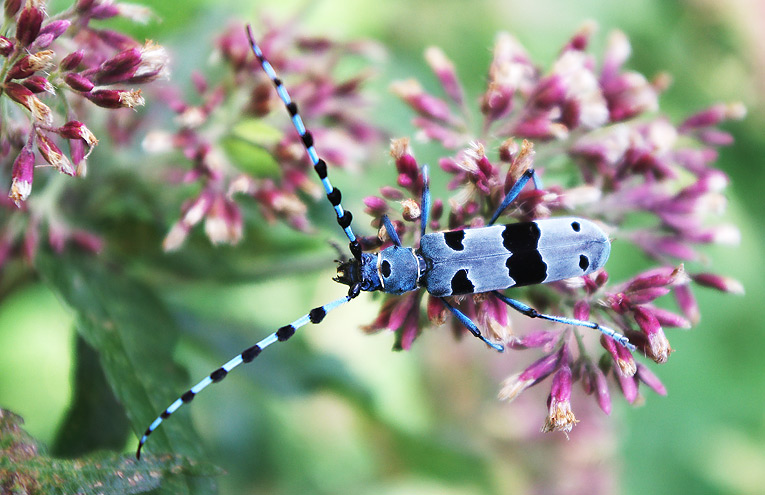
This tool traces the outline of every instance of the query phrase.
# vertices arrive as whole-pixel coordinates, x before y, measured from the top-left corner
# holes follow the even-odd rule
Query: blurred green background
[[[495,395],[502,377],[521,369],[526,356],[490,356],[470,338],[457,343],[447,332],[428,331],[408,353],[391,353],[392,335],[366,336],[357,328],[372,321],[379,304],[365,295],[283,346],[276,346],[247,369],[237,370],[221,387],[213,387],[177,416],[190,416],[205,459],[228,472],[218,479],[221,493],[271,493],[458,494],[491,493],[757,494],[765,488],[765,327],[762,323],[764,228],[765,152],[763,92],[765,85],[765,8],[760,3],[734,0],[728,2],[639,0],[622,3],[603,1],[368,1],[343,2],[167,0],[149,3],[163,21],[123,28],[138,38],[150,38],[172,49],[174,82],[184,87],[192,69],[208,58],[212,41],[232,19],[257,23],[261,13],[283,20],[302,9],[305,30],[342,39],[369,38],[381,42],[390,53],[369,90],[376,100],[374,120],[399,137],[413,135],[409,112],[388,93],[389,81],[414,76],[433,88],[437,87],[421,56],[427,45],[439,45],[453,60],[470,96],[481,93],[496,31],[513,32],[539,64],[548,65],[572,33],[588,19],[600,24],[591,52],[599,54],[610,29],[624,30],[634,48],[628,67],[650,76],[667,70],[675,83],[661,98],[662,111],[676,121],[717,101],[741,101],[750,109],[746,120],[725,125],[737,138],[734,146],[723,149],[718,166],[731,177],[727,218],[742,229],[742,246],[706,249],[711,270],[742,280],[747,292],[744,297],[697,290],[703,319],[695,329],[667,333],[676,351],[665,366],[649,365],[669,389],[666,398],[644,391],[645,405],[630,408],[614,391],[614,412],[607,419],[576,390],[573,407],[581,421],[567,442],[562,435],[530,435],[544,420],[545,385],[510,405],[496,403]],[[211,250],[198,235],[193,253],[204,252],[210,274],[220,259],[221,276],[196,278],[198,283],[170,283],[142,274],[172,310],[181,333],[174,357],[190,374],[175,391],[180,393],[242,349],[311,308],[344,293],[332,280],[334,253],[325,240],[340,238],[321,204],[311,210],[319,231],[311,238],[251,217],[244,245]],[[74,332],[70,315],[43,284],[35,281],[14,292],[0,307],[0,405],[24,416],[28,432],[52,446],[72,398]],[[337,173],[332,177],[345,194],[344,203],[361,218],[361,197],[376,192],[379,179],[392,181],[387,153],[381,149],[378,166],[363,177]],[[608,267],[615,280],[633,273],[636,260],[620,255],[617,244]],[[231,258],[250,263],[240,277],[231,276]],[[194,262],[193,256],[169,256],[176,268]],[[292,262],[279,255],[286,247],[297,246]],[[435,178],[434,195],[443,190],[444,178]],[[131,456],[136,439],[132,437],[122,449]],[[144,246],[155,257],[163,256],[157,246]],[[236,258],[244,248],[252,251],[251,258]]]

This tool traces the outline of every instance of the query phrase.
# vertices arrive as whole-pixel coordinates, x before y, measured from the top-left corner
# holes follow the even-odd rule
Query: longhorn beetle
[[[476,337],[501,353],[504,346],[487,340],[469,317],[449,303],[445,297],[489,292],[515,310],[531,318],[539,318],[559,323],[595,329],[631,350],[636,348],[626,337],[609,328],[593,322],[540,313],[524,303],[508,298],[499,291],[512,287],[551,282],[584,275],[601,268],[607,261],[610,251],[610,243],[606,234],[593,222],[579,218],[556,218],[504,225],[493,225],[500,215],[519,194],[530,179],[538,190],[542,186],[533,169],[528,169],[512,187],[485,227],[426,234],[430,205],[428,167],[423,165],[423,189],[421,201],[421,238],[419,248],[403,247],[389,217],[382,216],[382,223],[393,245],[377,253],[364,253],[351,227],[352,214],[341,206],[341,192],[328,181],[326,161],[318,157],[311,134],[304,125],[296,104],[255,41],[250,25],[245,28],[252,49],[287,110],[309,158],[335,211],[338,223],[349,240],[350,259],[339,262],[335,281],[350,286],[347,295],[314,309],[248,348],[206,377],[177,399],[154,420],[140,439],[136,455],[139,459],[141,450],[150,435],[167,418],[209,385],[220,381],[239,364],[252,362],[268,345],[287,340],[301,327],[309,323],[319,324],[328,313],[358,296],[361,291],[379,291],[398,295],[424,287],[431,295],[439,297],[449,311]]]

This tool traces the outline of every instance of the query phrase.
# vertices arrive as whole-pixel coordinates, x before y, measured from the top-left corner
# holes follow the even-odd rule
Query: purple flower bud
[[[6,82],[4,85],[6,94],[12,99],[22,105],[30,111],[37,122],[43,125],[48,126],[52,124],[52,113],[49,107],[43,103],[33,94],[31,90],[20,84],[12,82]]]
[[[639,363],[638,363],[637,367],[636,378],[644,383],[660,395],[665,396],[667,395],[667,391],[665,387],[656,375],[650,371],[647,367]]]
[[[363,201],[366,206],[365,212],[369,214],[374,217],[379,217],[387,211],[388,207],[387,202],[382,198],[375,196],[369,196],[363,199]]]
[[[671,289],[667,287],[656,287],[634,291],[628,294],[627,298],[631,305],[639,305],[654,301],[656,299],[665,295],[671,291]]]
[[[580,300],[575,303],[574,308],[573,315],[575,319],[584,320],[588,320],[590,315],[590,304],[586,301]]]
[[[561,356],[560,351],[547,355],[533,363],[522,372],[511,376],[504,380],[498,396],[500,400],[505,400],[512,401],[523,391],[546,377],[558,368]]]
[[[563,47],[562,51],[570,51],[568,50],[582,51],[586,50],[591,36],[596,31],[597,27],[592,21],[585,23],[572,37],[567,44]]]
[[[103,248],[104,242],[102,238],[92,233],[80,229],[71,231],[71,240],[84,249],[93,253],[100,253]]]
[[[131,91],[121,90],[96,90],[84,94],[89,100],[100,107],[113,109],[122,108],[132,108],[136,106],[142,106],[145,102],[140,90]]]
[[[42,76],[30,76],[22,81],[22,84],[28,89],[34,93],[46,92],[51,94],[55,94],[55,88],[46,78]]]
[[[142,84],[150,82],[159,78],[169,78],[169,73],[168,66],[169,57],[165,48],[148,40],[140,50],[140,64],[136,67],[132,76],[125,81],[132,84]]]
[[[397,335],[396,349],[409,350],[412,344],[420,332],[418,321],[419,313],[418,311],[411,311],[406,321],[399,333]]]
[[[5,84],[4,83],[4,88],[9,97],[15,101],[23,105],[28,109],[31,109],[28,103],[28,99],[34,95],[30,90],[23,86],[17,83],[10,82]]]
[[[84,12],[90,9],[96,2],[101,0],[77,0],[76,5],[76,10],[79,12]]]
[[[624,121],[646,112],[658,110],[658,90],[650,84],[643,75],[635,72],[626,72],[617,76],[613,79],[606,81],[601,78],[604,95],[608,103],[610,118],[612,122]]]
[[[215,245],[224,243],[233,245],[238,243],[242,237],[242,217],[238,206],[232,201],[228,199],[223,195],[217,195],[213,201],[206,216],[205,223],[205,232],[211,242]]]
[[[40,30],[40,34],[52,34],[54,37],[54,39],[60,36],[68,29],[71,24],[70,20],[57,20],[47,24]]]
[[[674,156],[678,164],[682,166],[696,175],[702,175],[710,171],[709,165],[716,161],[719,155],[717,151],[711,148],[694,149],[688,148],[674,151]]]
[[[516,337],[507,342],[507,346],[514,349],[518,349],[541,348],[549,352],[551,347],[560,339],[560,332],[542,331],[534,331],[536,332],[531,332],[521,337]]]
[[[137,43],[134,39],[127,35],[113,30],[104,29],[97,32],[99,39],[109,46],[117,50],[123,50],[128,49],[137,45]]]
[[[558,74],[554,74],[539,81],[532,94],[529,98],[529,104],[534,106],[542,110],[548,110],[556,106],[562,106],[566,95],[566,88]]]
[[[209,88],[209,84],[205,76],[199,71],[196,70],[192,72],[191,77],[192,84],[194,85],[196,91],[201,95],[205,94]]]
[[[675,288],[673,292],[678,305],[683,313],[690,321],[692,325],[696,325],[700,319],[700,314],[698,304],[691,290],[689,285],[682,285]]]
[[[66,246],[70,233],[68,228],[61,224],[55,224],[50,227],[48,233],[48,244],[55,253],[60,254],[63,252]]]
[[[401,349],[408,350],[419,332],[418,318],[419,318],[419,300],[420,295],[416,292],[412,292],[401,297],[389,299],[384,305],[375,322],[371,325],[363,329],[368,332],[383,329],[387,329],[391,331],[396,331],[397,343],[397,347]]]
[[[135,47],[124,50],[102,63],[92,77],[97,84],[111,84],[129,79],[135,74],[136,69],[141,62],[141,51]]]
[[[7,38],[3,36],[0,36],[0,55],[6,57],[13,52],[15,46],[15,42],[11,39]]]
[[[15,17],[21,7],[22,0],[4,0],[4,9],[6,19],[11,19]]]
[[[647,355],[659,364],[665,363],[670,355],[673,351],[660,325],[658,320],[648,308],[641,306],[634,308],[634,318],[639,327],[647,337],[648,341],[648,345],[646,349]]]
[[[34,153],[29,147],[25,146],[20,152],[13,164],[12,175],[12,183],[9,195],[17,207],[21,207],[21,203],[26,200],[31,192],[33,179],[34,165]]]
[[[548,400],[548,415],[542,428],[542,432],[562,431],[567,434],[578,421],[575,417],[571,408],[570,400],[572,385],[572,373],[569,366],[564,365],[560,367],[553,377],[551,391]]]
[[[694,129],[715,126],[726,120],[732,119],[739,120],[743,118],[746,114],[746,109],[741,103],[725,104],[721,103],[713,106],[689,117],[680,125],[679,130],[682,134]]]
[[[705,129],[698,132],[697,136],[700,141],[711,146],[730,146],[734,141],[732,134],[716,129]]]
[[[32,51],[47,48],[52,44],[55,39],[54,35],[51,33],[43,33],[41,32],[29,48],[31,52]]]
[[[43,51],[28,55],[22,58],[12,66],[6,77],[7,82],[13,79],[23,79],[33,74],[38,71],[47,69],[52,63],[52,59],[54,52],[50,50]]]
[[[399,81],[392,84],[391,87],[392,92],[406,102],[417,113],[425,117],[445,122],[449,120],[451,113],[447,104],[442,100],[425,92],[416,80],[408,80],[406,81]]]
[[[84,161],[93,149],[89,147],[86,153],[85,141],[78,139],[76,140],[69,140],[70,154],[71,161],[77,166],[76,173],[78,177],[84,177],[87,173],[87,163]]]
[[[607,415],[610,414],[612,407],[607,378],[601,369],[596,366],[591,366],[591,375],[597,402],[599,406]]]
[[[74,140],[78,139],[83,141],[91,147],[97,145],[98,141],[91,131],[82,123],[78,121],[70,121],[55,131],[63,137]]]
[[[423,136],[429,140],[434,140],[439,142],[446,148],[453,148],[462,143],[462,135],[456,132],[447,126],[439,124],[432,120],[427,118],[418,116],[413,119],[413,124],[420,129]]]
[[[67,20],[58,20],[49,23],[41,29],[38,36],[33,45],[36,50],[47,48],[49,46],[68,29],[71,24],[71,22]]]
[[[706,228],[688,229],[682,233],[683,239],[689,242],[698,243],[711,243],[735,246],[740,245],[741,234],[737,227],[729,224],[724,224]]]
[[[609,353],[617,366],[617,371],[616,375],[621,376],[633,376],[636,370],[636,365],[633,357],[629,350],[615,342],[611,337],[601,336],[600,343]]]
[[[727,277],[710,273],[699,273],[691,276],[692,280],[702,286],[713,288],[719,291],[742,295],[745,293],[743,285],[738,281],[729,277]]]
[[[81,48],[69,54],[63,58],[59,65],[60,69],[64,71],[68,71],[75,70],[79,65],[81,63],[84,56],[84,52]]]
[[[687,276],[682,265],[675,267],[661,267],[646,271],[633,278],[625,290],[625,292],[637,292],[646,289],[651,289],[664,287],[687,282]]]
[[[173,225],[163,241],[162,245],[164,252],[172,252],[177,250],[183,243],[188,235],[191,227],[182,221],[178,221]]]
[[[460,83],[456,75],[454,64],[449,60],[441,49],[436,47],[429,47],[425,53],[425,59],[439,80],[444,91],[457,105],[463,105],[464,92]]]
[[[88,13],[91,18],[100,20],[112,18],[120,14],[118,5],[110,3],[103,3],[91,6]]]
[[[380,188],[380,192],[383,197],[389,200],[401,200],[403,197],[403,193],[398,189],[394,187],[390,186],[384,186]]]
[[[504,118],[513,108],[513,98],[515,94],[514,88],[509,87],[498,84],[490,84],[483,96],[481,104],[481,111],[488,121],[494,121]]]
[[[412,311],[415,301],[412,297],[405,297],[401,302],[393,307],[387,327],[389,330],[394,331],[399,329],[403,325],[409,314]]]
[[[95,85],[91,80],[79,73],[75,73],[67,73],[64,77],[64,82],[68,85],[73,89],[80,92],[86,93],[91,91],[95,86]]]
[[[70,161],[63,153],[57,145],[44,134],[40,129],[36,129],[37,145],[38,150],[46,161],[60,172],[70,176],[75,176],[75,170]]]
[[[444,324],[447,316],[448,310],[439,298],[435,297],[429,295],[427,301],[427,315],[430,322],[434,325],[439,326]]]
[[[551,139],[565,139],[568,135],[568,129],[563,125],[559,123],[553,122],[547,114],[540,114],[522,120],[515,125],[513,132],[518,136],[528,139],[538,139],[542,140]]]
[[[685,318],[668,310],[661,308],[651,306],[650,310],[659,322],[661,326],[666,327],[682,328],[687,329],[691,327],[691,323]]]
[[[627,401],[632,404],[638,399],[638,384],[637,379],[634,374],[630,376],[626,376],[617,373],[616,376],[621,389],[624,396]]]
[[[437,222],[441,217],[443,213],[443,202],[440,198],[433,201],[431,209],[431,213],[430,217],[433,222]]]
[[[29,46],[37,37],[40,31],[43,18],[43,12],[39,9],[33,6],[26,6],[21,12],[16,24],[16,38],[22,46]]]

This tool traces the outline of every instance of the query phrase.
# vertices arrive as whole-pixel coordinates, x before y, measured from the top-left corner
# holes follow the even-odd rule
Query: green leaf
[[[46,282],[68,308],[74,312],[78,331],[85,341],[97,351],[106,377],[115,395],[124,406],[129,420],[138,436],[188,385],[186,374],[172,361],[172,354],[178,335],[178,330],[164,305],[149,288],[113,266],[107,266],[101,259],[68,253],[58,256],[45,252],[39,252],[36,261],[38,270]],[[187,413],[181,412],[165,423],[153,434],[146,447],[146,452],[170,452],[192,458],[199,458],[198,438],[194,434]],[[171,493],[212,493],[214,488],[191,478],[173,477]],[[161,462],[155,459],[146,463]]]
[[[148,462],[140,462],[127,455],[103,452],[72,460],[55,459],[46,455],[44,447],[23,430],[23,418],[9,411],[0,409],[0,484],[4,493],[43,494],[108,494],[113,495],[142,493],[158,488],[165,477],[177,478],[181,473],[190,476],[209,476],[218,472],[209,466],[197,465],[179,456],[166,455]]]
[[[223,140],[223,145],[228,156],[241,171],[257,177],[271,176],[277,178],[280,174],[280,165],[266,149],[277,143],[283,136],[282,132],[266,124],[262,120],[254,119],[247,119],[239,122],[233,129],[231,135]]]
[[[52,451],[54,455],[62,457],[75,457],[100,449],[108,449],[115,450],[123,447],[129,433],[130,426],[122,406],[117,400],[107,382],[97,354],[93,348],[88,345],[82,337],[78,335],[75,344],[74,357],[76,361],[73,396],[69,411],[59,431]]]

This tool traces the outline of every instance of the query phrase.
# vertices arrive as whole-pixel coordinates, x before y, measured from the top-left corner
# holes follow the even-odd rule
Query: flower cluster
[[[91,21],[121,16],[144,22],[149,12],[146,8],[104,0],[78,0],[67,10],[52,16],[47,12],[47,2],[43,0],[4,0],[5,29],[0,36],[0,53],[2,64],[0,71],[0,97],[6,97],[16,104],[3,105],[2,126],[0,141],[3,177],[10,180],[8,199],[1,204],[6,208],[19,207],[28,217],[25,233],[16,227],[2,226],[6,234],[0,242],[0,265],[14,245],[21,244],[29,258],[34,256],[41,223],[47,225],[50,246],[59,251],[69,240],[89,250],[99,250],[101,242],[96,236],[69,226],[61,217],[56,206],[62,193],[59,180],[45,174],[41,198],[36,207],[27,208],[26,203],[31,194],[37,166],[46,165],[67,176],[80,177],[86,174],[86,160],[98,140],[84,123],[94,105],[107,109],[131,108],[145,104],[141,92],[133,87],[166,76],[167,56],[163,48],[151,42],[142,44],[119,32],[91,27]]]
[[[243,25],[231,25],[217,41],[217,59],[226,66],[215,79],[195,72],[196,103],[191,103],[176,93],[165,97],[176,114],[177,130],[171,133],[157,129],[148,136],[144,147],[151,152],[180,151],[192,168],[177,174],[181,183],[199,183],[198,192],[182,206],[180,219],[174,224],[164,241],[165,251],[179,248],[193,227],[204,219],[205,233],[211,242],[235,244],[242,238],[242,214],[234,196],[241,192],[254,199],[266,220],[282,219],[296,229],[308,229],[307,208],[298,193],[319,196],[320,190],[315,181],[302,145],[280,100],[251,50]],[[360,162],[370,149],[369,143],[379,140],[379,132],[364,121],[359,112],[366,103],[359,91],[368,74],[363,72],[344,80],[334,80],[335,69],[344,56],[352,54],[368,57],[375,55],[377,46],[364,42],[337,42],[324,38],[303,37],[294,32],[294,25],[268,28],[259,35],[259,43],[270,62],[284,80],[306,121],[310,122],[319,155],[328,162],[342,167]],[[260,178],[250,154],[240,160],[225,147],[233,139],[264,151],[279,163],[277,177]],[[280,137],[272,139],[274,132],[258,122],[273,111],[277,111],[273,121]],[[248,132],[247,125],[260,125],[259,132]]]
[[[738,282],[717,274],[692,272],[686,267],[700,260],[699,247],[712,243],[736,244],[740,235],[734,226],[724,224],[708,225],[708,217],[724,210],[725,174],[713,167],[718,147],[732,143],[732,137],[717,127],[726,120],[742,118],[744,110],[740,104],[719,104],[695,114],[676,125],[658,112],[659,95],[669,82],[663,74],[650,81],[640,74],[623,68],[631,50],[627,38],[619,31],[610,35],[600,68],[587,48],[593,29],[588,24],[571,38],[547,72],[536,66],[520,44],[508,34],[498,35],[485,93],[480,97],[481,129],[477,136],[470,131],[470,116],[454,66],[440,49],[428,48],[425,57],[440,83],[446,98],[427,93],[416,80],[395,83],[392,90],[418,114],[414,120],[422,138],[438,141],[447,149],[457,151],[438,160],[441,169],[452,176],[449,188],[457,192],[448,202],[448,215],[443,200],[434,200],[429,227],[436,231],[483,226],[521,175],[533,166],[546,188],[527,187],[504,214],[507,220],[531,220],[567,211],[597,221],[620,242],[631,242],[657,265],[618,284],[610,284],[605,270],[575,279],[522,289],[539,311],[607,324],[624,333],[643,355],[660,364],[666,362],[672,351],[665,328],[689,328],[700,319],[692,288],[695,284],[737,294],[743,291]],[[455,298],[453,303],[478,324],[486,336],[514,350],[534,349],[543,356],[504,382],[499,397],[510,401],[524,390],[552,376],[544,431],[570,431],[577,421],[571,407],[571,390],[577,380],[607,414],[612,410],[608,380],[615,382],[628,402],[637,401],[640,382],[661,394],[667,393],[658,378],[626,348],[601,335],[602,359],[587,348],[585,331],[577,327],[548,324],[542,325],[516,321],[511,331],[506,305],[494,296],[479,294]],[[379,195],[366,198],[366,212],[375,217],[389,214],[400,237],[408,236],[416,246],[419,228],[422,175],[407,139],[394,140],[391,149],[398,173],[398,187],[382,187]],[[465,332],[458,320],[451,318],[440,301],[421,290],[398,297],[388,297],[368,331],[391,330],[397,334],[396,347],[407,350],[421,331],[421,298],[428,297],[424,309],[429,321],[438,326],[448,321],[456,334]],[[386,243],[383,230],[378,238],[364,239],[367,249]],[[664,295],[673,294],[678,310],[665,309]]]

